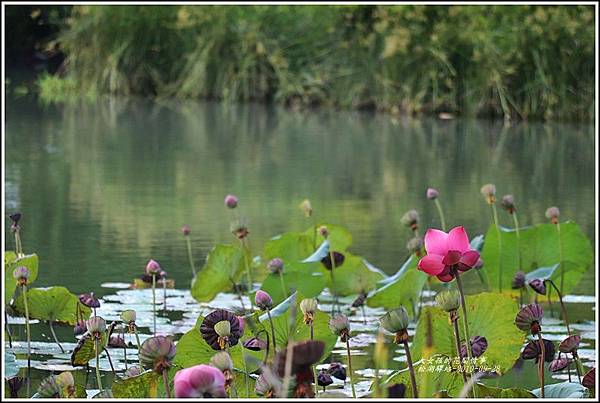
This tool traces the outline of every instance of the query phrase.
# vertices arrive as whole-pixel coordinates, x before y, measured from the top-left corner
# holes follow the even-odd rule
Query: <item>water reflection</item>
[[[209,249],[217,242],[233,242],[228,229],[230,216],[221,202],[227,192],[239,195],[241,213],[249,218],[252,245],[255,249],[271,236],[286,230],[301,230],[309,225],[297,206],[303,198],[311,198],[317,218],[347,226],[355,236],[352,250],[388,272],[394,272],[406,255],[405,245],[411,233],[399,223],[405,210],[417,207],[423,218],[422,228],[439,225],[435,208],[424,196],[429,185],[439,189],[449,225],[464,225],[472,236],[485,230],[491,215],[478,190],[483,183],[494,182],[500,194],[514,193],[522,225],[544,221],[544,210],[551,205],[559,205],[563,218],[576,220],[592,238],[594,225],[594,138],[592,126],[523,124],[515,127],[475,120],[403,120],[388,116],[329,110],[298,112],[254,105],[231,105],[107,100],[96,104],[43,108],[27,102],[8,103],[6,130],[6,210],[22,210],[24,247],[39,252],[42,266],[38,286],[70,282],[74,292],[87,291],[105,281],[128,281],[140,272],[150,257],[159,261],[184,288],[189,280],[185,245],[179,230],[184,222],[191,226],[196,261],[200,264]],[[501,222],[510,227],[509,215],[502,213]],[[6,227],[7,247],[13,247]]]

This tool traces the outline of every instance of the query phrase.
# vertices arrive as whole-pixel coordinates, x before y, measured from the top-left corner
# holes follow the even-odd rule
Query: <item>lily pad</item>
[[[544,386],[544,394],[546,399],[558,398],[562,399],[566,399],[587,398],[589,395],[589,390],[579,383],[571,382],[566,381],[561,383],[553,384]],[[536,397],[541,397],[541,390],[542,389],[538,388],[531,391]]]
[[[76,324],[76,311],[79,300],[77,296],[71,293],[64,287],[57,286],[45,289],[39,288],[33,288],[27,291],[29,314],[30,318],[46,321],[50,321],[66,323],[72,325]],[[25,310],[22,293],[17,299],[16,304],[17,311],[24,315]],[[80,304],[80,310],[84,318],[89,318],[91,309]]]
[[[73,367],[80,366],[86,366],[90,361],[96,357],[94,339],[90,333],[86,332],[82,336],[79,340],[71,355],[71,364]],[[98,344],[101,349],[100,354],[104,349],[104,347],[107,341],[107,336],[106,332],[101,335],[101,339],[99,340]]]
[[[527,273],[543,267],[552,267],[557,264],[561,264],[561,257],[557,224],[539,224],[534,226],[524,228],[520,230],[519,248],[521,255],[521,270]],[[562,242],[562,267],[564,271],[562,295],[569,293],[577,284],[583,275],[593,264],[593,251],[590,240],[575,222],[565,222],[560,224],[560,238]],[[517,236],[515,231],[500,227],[500,234],[502,241],[502,291],[515,293],[511,289],[511,283],[515,273],[519,270],[517,248]],[[498,251],[498,233],[495,226],[491,225],[487,232],[482,252],[482,256],[492,290],[499,290],[500,271],[498,265],[500,259]],[[560,267],[552,273],[551,277],[560,290],[561,276],[563,271]]]
[[[234,285],[241,277],[244,271],[243,254],[241,249],[232,245],[218,244],[209,252],[205,265],[197,274],[192,283],[191,292],[192,296],[199,302],[210,302],[218,293],[232,290]]]
[[[470,337],[481,336],[487,338],[488,348],[478,360],[485,361],[485,365],[488,370],[494,370],[500,374],[504,374],[511,369],[519,356],[521,347],[525,339],[524,335],[514,324],[517,308],[513,299],[509,296],[497,293],[483,293],[466,297]],[[444,354],[451,357],[457,357],[453,329],[449,321],[447,313],[436,307],[424,307],[417,326],[416,332],[411,349],[414,361],[421,358],[426,336],[427,316],[431,315],[433,347],[432,353]],[[465,340],[462,322],[462,310],[459,310],[459,328],[461,340]]]
[[[5,272],[5,281],[4,300],[6,305],[9,304],[17,286],[16,280],[13,276],[13,271],[16,267],[23,266],[27,267],[29,271],[28,283],[31,284],[37,279],[38,273],[38,258],[37,254],[32,254],[17,258],[15,253],[11,251],[6,251],[4,256]]]
[[[118,379],[113,382],[112,387],[112,391],[114,398],[157,398],[157,386],[159,378],[158,374],[151,370],[142,373],[136,376],[124,379]]]
[[[517,388],[504,388],[492,387],[479,383],[476,386],[476,390],[478,398],[509,398],[513,399],[518,398],[535,398],[538,397],[531,392],[525,389]]]
[[[372,307],[382,307],[388,309],[394,309],[400,306],[404,306],[408,308],[412,305],[416,305],[419,300],[421,291],[427,280],[427,275],[417,269],[418,258],[414,255],[411,255],[396,274],[385,280],[383,285],[370,293],[367,299],[367,306]]]

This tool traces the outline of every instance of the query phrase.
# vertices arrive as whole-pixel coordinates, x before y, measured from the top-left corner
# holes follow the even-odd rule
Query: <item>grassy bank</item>
[[[409,114],[448,112],[461,115],[493,116],[520,119],[589,120],[594,117],[594,10],[591,6],[216,6],[74,6],[57,41],[66,56],[63,75],[44,75],[38,82],[42,97],[49,100],[77,94],[137,94],[158,97],[198,98],[237,101],[255,100],[299,106],[325,105],[348,108],[369,108]]]

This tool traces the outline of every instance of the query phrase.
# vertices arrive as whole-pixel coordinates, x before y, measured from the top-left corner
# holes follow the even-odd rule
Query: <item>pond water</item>
[[[35,286],[67,285],[73,293],[94,291],[105,299],[99,315],[116,318],[120,304],[143,303],[150,296],[141,291],[117,289],[140,274],[149,258],[157,260],[175,281],[178,290],[169,290],[169,311],[159,323],[163,331],[180,334],[192,328],[196,316],[215,304],[198,307],[186,291],[191,277],[181,225],[190,224],[196,267],[200,267],[208,251],[217,243],[232,243],[229,212],[223,205],[224,196],[230,192],[240,197],[239,211],[247,218],[255,255],[266,240],[282,232],[304,230],[310,225],[297,206],[305,198],[311,199],[316,219],[344,226],[354,235],[351,251],[392,275],[409,255],[405,246],[412,233],[400,223],[400,216],[413,207],[421,213],[422,228],[439,225],[435,206],[424,195],[428,186],[438,188],[449,226],[464,225],[471,236],[485,232],[490,222],[490,210],[478,191],[484,183],[495,183],[499,194],[514,193],[521,225],[545,222],[544,211],[553,204],[560,207],[561,219],[575,220],[594,243],[594,126],[528,123],[505,128],[501,123],[473,120],[407,120],[379,114],[325,110],[298,112],[266,106],[107,100],[85,105],[43,106],[23,99],[7,103],[6,139],[5,210],[23,212],[22,233],[24,251],[39,253],[41,270]],[[355,339],[355,368],[359,368],[359,391],[364,391],[372,377],[371,353],[380,310],[367,310],[368,324],[361,329],[362,316],[353,317],[362,336]],[[569,315],[584,335],[583,361],[595,361],[594,298],[570,298]],[[38,379],[49,369],[68,368],[68,356],[52,347],[44,323],[32,326],[42,349],[37,357]],[[503,378],[502,384],[535,388],[537,382],[532,362]],[[573,294],[594,295],[594,271],[590,270]],[[60,327],[57,332],[69,351],[75,341],[70,327]],[[558,319],[548,318],[558,341],[565,332]],[[342,344],[334,350],[334,359],[345,362]],[[7,249],[14,248],[8,222],[5,231]],[[510,216],[500,210],[500,223],[511,227]],[[22,340],[23,325],[13,325],[16,338]],[[235,301],[233,296],[223,295],[219,301]],[[405,366],[399,353],[396,368]]]

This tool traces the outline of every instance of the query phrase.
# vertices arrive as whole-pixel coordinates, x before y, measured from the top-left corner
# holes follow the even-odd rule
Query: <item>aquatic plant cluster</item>
[[[441,227],[422,230],[419,212],[412,208],[400,220],[415,237],[406,245],[410,255],[395,275],[389,277],[366,260],[349,252],[352,236],[342,227],[317,220],[310,200],[301,201],[299,208],[311,225],[306,231],[283,233],[267,241],[261,252],[251,250],[249,221],[241,214],[243,203],[234,195],[226,195],[224,205],[231,213],[230,230],[234,243],[215,245],[202,268],[196,271],[190,234],[194,228],[187,224],[181,228],[192,274],[190,293],[197,305],[209,308],[206,314],[193,315],[194,325],[182,336],[163,330],[160,310],[166,311],[168,291],[176,287],[160,263],[150,258],[130,288],[152,291],[142,306],[122,310],[115,320],[107,320],[96,313],[104,304],[94,291],[76,296],[63,287],[31,288],[38,275],[38,255],[24,253],[21,233],[22,213],[11,214],[15,251],[5,251],[5,327],[8,357],[27,358],[6,380],[7,397],[70,398],[150,398],[155,397],[200,398],[371,397],[570,398],[595,396],[596,370],[580,359],[582,335],[575,332],[564,299],[594,261],[590,242],[574,222],[560,220],[559,208],[551,207],[545,212],[549,222],[520,228],[514,195],[503,195],[499,204],[513,218],[514,228],[499,227],[495,185],[482,186],[483,202],[490,204],[492,221],[488,233],[470,239],[463,225],[447,229],[439,191],[429,187],[424,196],[436,205]],[[67,354],[52,326],[73,326],[74,347],[68,355],[71,368],[47,376],[32,390],[32,320],[45,322],[62,354]],[[377,330],[373,353],[374,379],[359,387],[353,349],[359,326],[375,325]],[[490,386],[530,359],[536,365],[539,389]],[[26,347],[19,350],[7,318],[24,318]],[[557,344],[542,333],[548,321],[566,326],[566,334]],[[470,276],[476,283],[475,292],[467,295],[463,282]],[[560,318],[553,318],[552,301],[560,303]],[[341,347],[342,361],[332,361],[335,346]],[[367,317],[366,308],[383,311],[377,318]],[[82,384],[75,371],[84,367],[87,380]],[[89,389],[87,375],[93,367],[95,386]],[[562,383],[548,378],[547,373],[567,376]],[[400,357],[401,368],[392,372],[387,368]],[[221,294],[229,297],[222,307],[215,306]],[[107,360],[112,376],[102,368],[101,358]],[[335,386],[338,381],[349,384],[349,390]],[[140,327],[150,329],[149,335],[140,333]],[[545,302],[551,309],[550,315],[544,313]],[[113,356],[120,350],[124,359]]]
[[[300,107],[319,105],[384,110],[394,113],[434,113],[495,116],[513,119],[592,119],[594,115],[594,6],[519,5],[447,6],[422,5],[268,6],[118,6],[77,5],[71,8],[57,26],[61,30],[46,48],[63,51],[66,59],[59,75],[43,75],[39,81],[42,99],[64,101],[77,95],[132,94],[166,97],[274,102]]]

